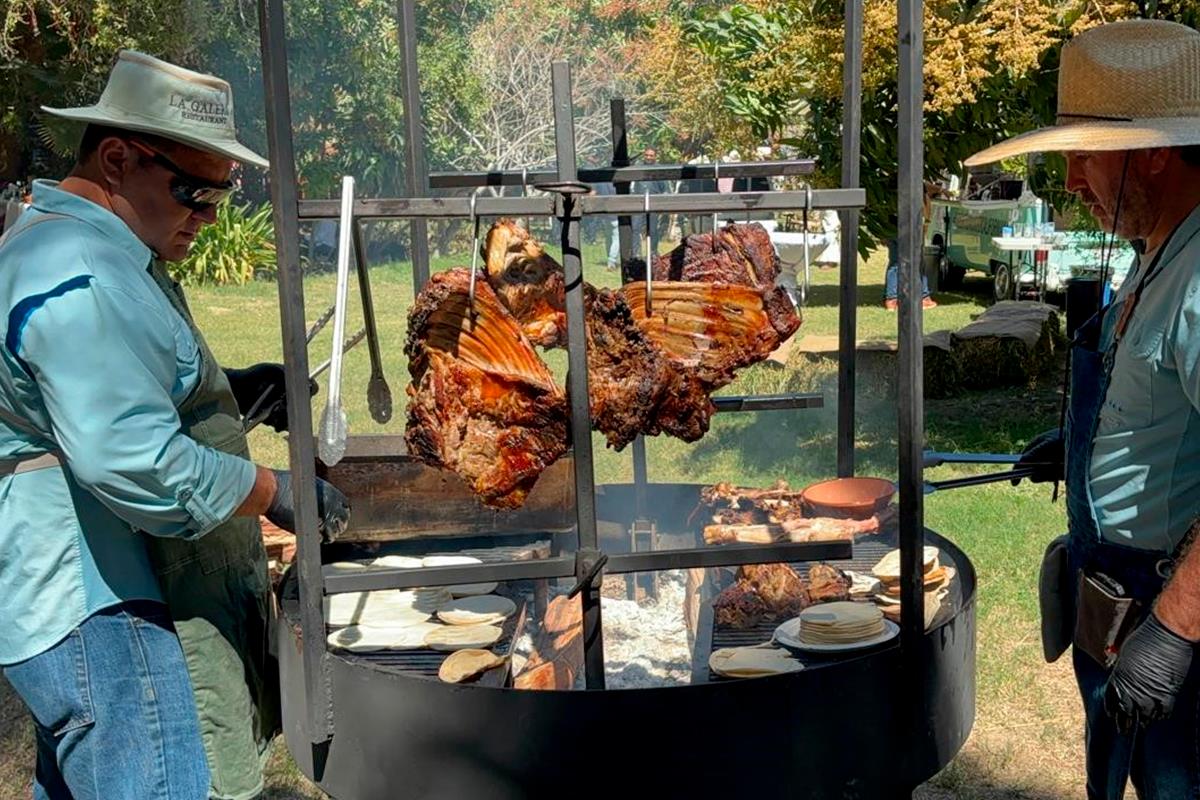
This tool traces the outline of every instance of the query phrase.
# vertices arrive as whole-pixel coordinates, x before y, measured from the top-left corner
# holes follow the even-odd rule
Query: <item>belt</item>
[[[62,465],[62,456],[58,453],[54,451],[27,456],[19,456],[0,460],[0,477],[4,477],[58,466]]]

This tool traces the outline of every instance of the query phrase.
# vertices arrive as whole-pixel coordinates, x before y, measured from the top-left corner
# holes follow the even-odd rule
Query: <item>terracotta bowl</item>
[[[811,485],[802,491],[801,497],[807,512],[814,516],[860,519],[866,519],[885,508],[890,502],[896,491],[895,484],[885,479],[863,477],[851,477],[830,480]]]

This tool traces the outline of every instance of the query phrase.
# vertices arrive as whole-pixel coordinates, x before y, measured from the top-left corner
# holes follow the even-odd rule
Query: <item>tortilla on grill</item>
[[[438,651],[453,651],[472,648],[477,649],[492,647],[500,638],[503,630],[494,625],[441,625],[430,631],[425,638],[425,645]]]
[[[470,625],[499,623],[516,612],[516,604],[507,598],[489,594],[458,598],[442,605],[436,610],[438,618],[450,625]]]
[[[333,575],[344,574],[348,572],[354,572],[366,569],[367,565],[359,562],[347,561],[335,562],[322,565],[322,571],[323,577],[327,578]]]
[[[422,565],[422,560],[418,558],[399,555],[389,555],[376,558],[371,564],[372,567],[383,568],[394,568],[407,569],[420,568]]]
[[[480,559],[470,556],[449,555],[445,556],[429,556],[422,559],[421,567],[439,567],[478,564],[484,563]],[[496,582],[477,583],[452,585],[445,587],[453,597],[459,597],[490,594],[499,586]]]
[[[368,652],[417,649],[425,647],[425,638],[432,630],[442,626],[429,622],[422,622],[412,625],[397,627],[376,627],[355,625],[341,628],[329,634],[326,640],[331,648],[347,650],[353,652]]]
[[[803,664],[790,657],[789,652],[781,648],[756,646],[754,647],[743,647],[723,648],[713,651],[709,659],[710,670],[721,676],[736,678],[747,678],[793,672],[803,669]]]
[[[412,592],[396,590],[381,590],[383,591],[341,593],[328,596],[324,599],[324,614],[327,625],[338,626],[359,624],[380,627],[401,627],[428,621],[437,607],[438,597],[422,595]]]
[[[442,681],[450,683],[460,683],[472,680],[490,670],[503,665],[507,659],[487,650],[477,649],[465,649],[454,652],[443,661],[438,671],[438,676]]]

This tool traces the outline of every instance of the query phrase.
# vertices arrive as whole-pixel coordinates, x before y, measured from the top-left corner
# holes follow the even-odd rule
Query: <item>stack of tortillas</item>
[[[440,606],[450,600],[449,593],[442,589],[418,589],[414,590],[389,590],[341,593],[327,596],[324,601],[324,612],[326,624],[330,626],[359,625],[368,625],[376,627],[401,627],[427,621]]]
[[[814,605],[804,610],[799,615],[800,622],[798,638],[803,644],[820,645],[836,645],[857,643],[878,637],[885,632],[883,616],[878,608],[869,604],[845,601]]]
[[[923,550],[922,566],[924,587],[926,592],[936,591],[949,582],[954,574],[953,568],[940,564],[940,553],[936,547],[927,546]],[[872,574],[880,580],[883,595],[898,599],[900,594],[900,551],[896,549],[889,552],[872,568]]]
[[[502,622],[516,611],[516,604],[507,598],[494,595],[477,595],[454,599],[440,605],[437,610],[437,615],[440,620],[452,626],[481,625],[493,624]]]
[[[781,648],[759,646],[723,648],[714,651],[709,658],[710,669],[717,675],[734,678],[750,678],[798,671],[803,669],[803,665],[791,657],[789,652]]]
[[[953,567],[941,564],[939,551],[936,547],[926,546],[923,551],[922,565],[923,573],[925,626],[929,627],[940,608],[942,601],[948,593],[948,586],[957,573]],[[898,622],[900,615],[900,550],[889,551],[875,566],[871,572],[880,580],[881,590],[874,598],[888,619]]]

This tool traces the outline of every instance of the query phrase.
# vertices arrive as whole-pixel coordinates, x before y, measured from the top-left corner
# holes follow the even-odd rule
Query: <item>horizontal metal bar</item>
[[[923,463],[925,468],[930,468],[946,464],[1016,464],[1020,462],[1022,454],[955,453],[931,451],[925,451],[923,455]]]
[[[865,191],[861,189],[819,189],[808,194],[796,191],[725,193],[664,194],[650,195],[650,213],[741,213],[757,211],[802,210],[810,199],[810,210],[861,208],[865,205]],[[353,206],[356,219],[468,218],[471,212],[470,199],[464,198],[400,198],[357,200]],[[548,216],[557,214],[556,198],[550,196],[528,197],[480,197],[476,201],[476,214],[481,217],[500,217]],[[577,202],[577,212],[586,215],[642,214],[646,211],[645,197],[636,195],[583,195]],[[298,203],[299,218],[305,220],[338,218],[340,208],[338,200],[303,200]]]
[[[354,217],[359,220],[372,219],[466,218],[471,215],[470,197],[455,198],[388,198],[356,200],[354,204]],[[476,214],[481,217],[512,216],[549,216],[555,212],[555,198],[551,196],[521,197],[493,197],[480,195],[476,201]],[[301,200],[298,205],[300,219],[306,220],[338,218],[340,209],[339,200]]]
[[[456,584],[566,578],[575,576],[576,563],[573,554],[553,558],[514,562],[487,563],[414,569],[386,568],[357,570],[329,575],[324,578],[324,594],[451,585]],[[769,545],[738,545],[632,553],[610,554],[606,571],[613,574],[762,563],[847,559],[853,557],[849,542],[817,542],[795,543],[789,542]]]
[[[799,210],[805,208],[807,195],[811,200],[810,210],[861,208],[865,206],[865,191],[861,189],[817,189],[808,194],[800,191],[721,193],[659,194],[650,196],[650,213],[706,213]],[[625,195],[586,195],[580,199],[583,214],[640,214],[645,212],[645,197],[637,194]]]
[[[631,553],[611,554],[605,569],[606,573],[617,574],[678,569],[702,568],[767,563],[850,559],[853,555],[851,543],[843,541],[825,542],[782,543],[767,545],[748,544],[740,545],[727,545],[702,548]]]
[[[324,584],[326,594],[387,589],[401,589],[471,583],[563,578],[575,576],[576,559],[573,555],[523,561],[487,563],[413,569],[386,568],[355,570],[326,576]]]
[[[588,183],[623,183],[646,180],[699,180],[716,178],[718,172],[712,164],[642,164],[618,167],[606,166],[578,170],[579,179]],[[546,169],[521,171],[517,170],[473,172],[434,172],[429,177],[430,187],[436,189],[469,188],[488,186],[512,186],[531,185],[556,179],[557,171]],[[718,176],[734,178],[810,175],[815,169],[816,162],[812,159],[787,160],[720,164]]]
[[[819,393],[737,396],[720,396],[711,398],[718,412],[746,412],[814,408],[824,408],[824,395]]]

